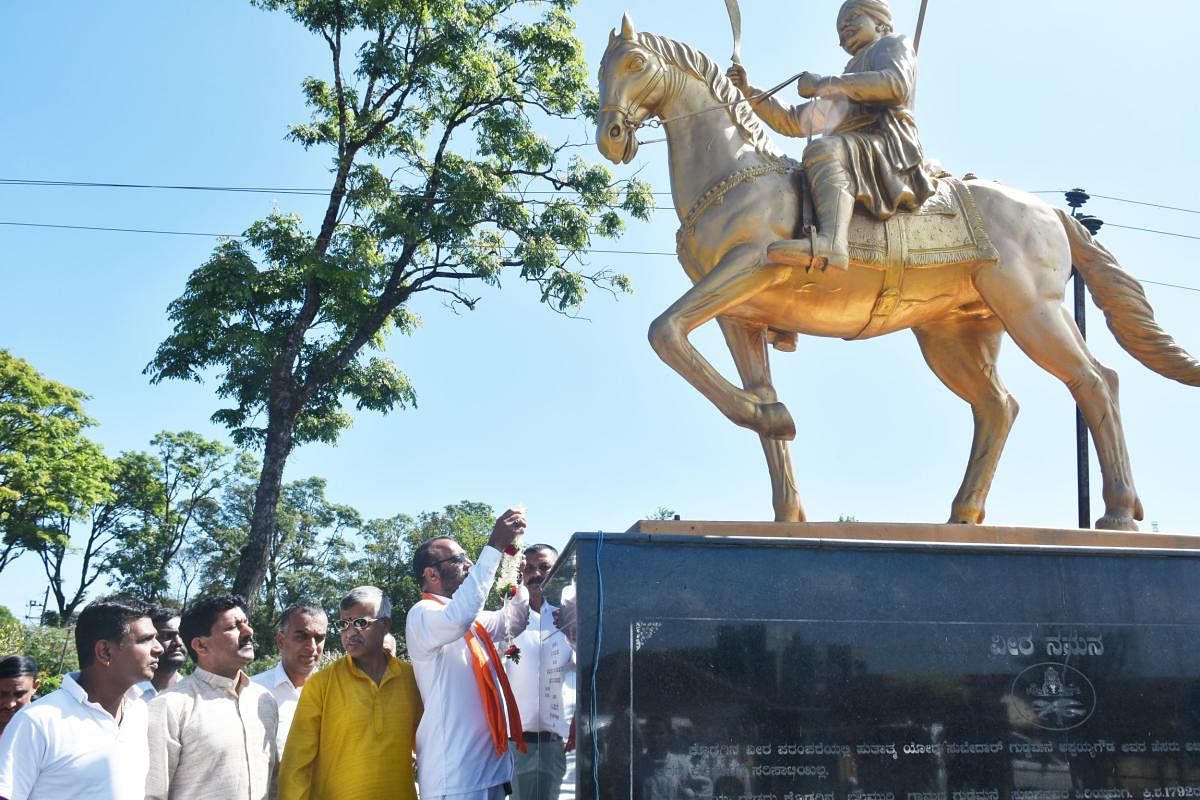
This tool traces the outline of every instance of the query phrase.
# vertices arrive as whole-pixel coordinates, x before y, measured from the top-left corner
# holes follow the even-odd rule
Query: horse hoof
[[[792,416],[784,404],[779,402],[761,403],[758,407],[758,422],[757,429],[760,435],[772,439],[790,441],[796,437],[796,428]]]
[[[1097,520],[1095,524],[1095,528],[1101,530],[1129,531],[1136,532],[1139,530],[1136,522],[1132,517],[1126,516],[1120,517],[1106,514]]]

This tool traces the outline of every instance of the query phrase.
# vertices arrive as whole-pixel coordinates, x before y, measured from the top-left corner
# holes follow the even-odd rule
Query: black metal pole
[[[1077,473],[1078,526],[1082,529],[1091,528],[1090,497],[1090,463],[1087,425],[1080,408],[1076,404],[1075,417]],[[1072,267],[1073,283],[1074,319],[1081,335],[1086,341],[1086,322],[1085,285],[1079,271]],[[1072,216],[1079,220],[1094,236],[1103,224],[1099,218],[1078,214],[1078,209],[1089,199],[1089,195],[1082,189],[1077,188],[1066,193],[1067,204],[1072,208]]]

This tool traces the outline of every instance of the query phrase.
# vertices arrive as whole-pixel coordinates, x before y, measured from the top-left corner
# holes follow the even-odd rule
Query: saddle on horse
[[[883,221],[859,206],[855,206],[849,228],[850,265],[884,271],[884,280],[868,325],[856,338],[867,338],[877,331],[903,298],[904,270],[955,265],[973,265],[997,261],[998,254],[991,242],[969,188],[961,181],[943,173],[938,176],[935,193],[914,211],[897,213]],[[805,231],[815,220],[810,190],[801,167],[795,170],[797,190],[800,194],[801,218],[798,222],[798,231]],[[776,349],[790,351],[794,349],[795,333],[772,330],[769,338]]]

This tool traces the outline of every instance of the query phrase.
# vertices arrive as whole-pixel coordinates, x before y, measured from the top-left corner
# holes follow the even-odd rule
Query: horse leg
[[[695,328],[787,278],[791,268],[763,262],[761,244],[743,244],[731,249],[714,269],[703,277],[689,290],[651,323],[648,334],[650,343],[660,358],[705,396],[734,423],[773,439],[792,439],[795,435],[795,425],[785,406],[775,401],[773,396],[765,398],[732,385],[692,346],[687,337]]]
[[[986,319],[936,321],[914,329],[923,356],[935,375],[954,393],[971,405],[974,424],[974,433],[968,462],[963,481],[953,502],[949,522],[977,524],[984,521],[986,498],[1003,448],[1018,411],[1018,404],[1006,389],[996,371],[996,363],[1004,328],[999,320],[993,317]]]
[[[1024,270],[1017,269],[1018,264],[1010,262],[983,268],[975,276],[975,284],[986,302],[1001,319],[1016,344],[1040,366],[1065,383],[1081,410],[1095,443],[1101,469],[1105,514],[1095,523],[1098,529],[1137,530],[1136,520],[1142,519],[1142,508],[1135,489],[1119,412],[1117,395],[1118,381],[1116,373],[1100,364],[1089,352],[1074,322],[1061,302],[1062,291],[1033,285],[1051,278],[1052,273],[1035,260]]]
[[[767,329],[750,325],[718,316],[718,320],[745,389],[768,402],[776,402],[776,396],[771,379],[767,345]],[[760,440],[766,458],[772,486],[772,500],[776,521],[806,521],[795,483],[788,442],[760,435]]]

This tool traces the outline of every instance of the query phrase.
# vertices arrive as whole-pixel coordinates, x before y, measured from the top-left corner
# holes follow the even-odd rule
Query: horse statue
[[[938,233],[952,218],[938,213],[899,214],[883,223],[857,208],[851,230],[851,261],[849,270],[814,270],[773,261],[768,248],[776,241],[795,238],[803,210],[798,164],[785,157],[716,62],[684,43],[636,30],[626,14],[620,32],[613,32],[599,69],[598,150],[613,163],[629,163],[638,150],[637,129],[650,119],[660,119],[666,132],[673,200],[681,222],[676,245],[681,264],[694,285],[650,324],[649,341],[659,356],[735,423],[759,433],[771,478],[775,520],[804,521],[787,444],[796,435],[794,422],[772,387],[767,346],[793,350],[796,334],[857,339],[912,328],[926,362],[944,385],[972,406],[975,430],[963,481],[951,505],[950,523],[982,523],[988,491],[1018,407],[996,373],[997,353],[1005,330],[1030,359],[1065,383],[1082,412],[1095,443],[1102,474],[1104,510],[1096,528],[1135,531],[1144,513],[1134,485],[1118,405],[1118,375],[1093,358],[1063,302],[1066,281],[1074,263],[1121,346],[1152,371],[1189,385],[1200,385],[1200,364],[1159,328],[1142,289],[1073,217],[1027,194],[989,181],[944,179],[966,233],[944,247]],[[689,343],[689,333],[714,317],[718,321],[741,379],[741,389],[728,381]],[[908,236],[896,225],[918,225]]]

